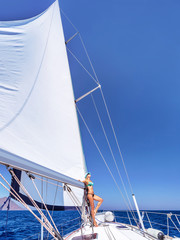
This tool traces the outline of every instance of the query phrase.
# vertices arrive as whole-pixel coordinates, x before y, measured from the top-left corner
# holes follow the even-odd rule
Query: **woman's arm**
[[[86,184],[88,182],[85,180],[81,181],[81,180],[78,181],[82,182]]]

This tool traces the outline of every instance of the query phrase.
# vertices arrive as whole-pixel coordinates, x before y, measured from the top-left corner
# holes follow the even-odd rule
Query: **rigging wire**
[[[78,30],[73,24],[64,12],[62,11],[63,14],[71,25],[72,25],[76,32],[78,32],[79,38],[81,42],[87,57],[90,65],[94,74],[95,78],[91,75],[78,59],[70,50],[68,47],[67,49],[76,60],[83,68],[93,80],[94,81],[98,84],[100,84],[96,73],[92,63],[89,56],[81,35]],[[120,147],[118,142],[114,127],[111,119],[107,105],[105,99],[102,89],[101,90],[101,94],[106,110],[113,133],[118,149],[123,166],[130,188],[132,195],[133,193],[133,191],[129,176],[127,171]],[[93,102],[100,122],[105,136],[114,161],[120,178],[129,203],[130,207],[132,210],[132,212],[130,211],[133,216],[134,220],[135,219],[137,218],[134,216],[134,211],[133,211],[131,203],[128,196],[126,188],[118,167],[116,161],[106,134],[98,113],[97,108],[95,105],[94,99],[93,98]],[[137,224],[136,220],[135,221]]]
[[[53,205],[51,217],[53,217],[54,210],[55,202],[56,200],[58,187],[59,183],[57,182],[56,190],[55,193]],[[49,236],[49,234],[48,232],[47,239],[48,240]],[[47,190],[46,192],[46,198],[47,196]],[[46,201],[47,203],[47,198]],[[58,226],[58,225],[57,224],[57,226]]]
[[[57,184],[52,182],[47,181],[49,180],[42,179],[36,176],[36,179],[40,180],[53,185],[63,188],[63,186]],[[58,180],[57,183],[59,183]],[[47,189],[47,184],[46,187]],[[46,191],[47,193],[47,190]]]
[[[33,178],[31,178],[33,184],[42,202],[51,220],[57,232],[59,232],[52,218],[51,214],[50,214],[48,209],[45,203],[44,202],[44,201],[37,187]]]
[[[114,162],[119,176],[125,192],[130,206],[130,208],[132,212],[131,214],[134,215],[134,214],[130,200],[128,196],[126,188],[124,182],[120,173],[119,167],[118,166],[114,155],[110,144],[108,138],[104,127],[100,116],[99,112],[97,108],[97,106],[93,97],[93,94],[91,94],[91,96],[96,112],[100,123],[105,137],[110,151]],[[134,217],[135,219],[135,216]]]
[[[53,227],[47,218],[37,204],[28,192],[27,190],[20,181],[16,175],[13,170],[9,169],[11,170],[9,170],[12,175],[12,176],[16,181],[23,191],[27,196],[33,205],[39,213],[41,217],[42,217],[49,228],[53,232],[55,236],[58,235],[58,238],[62,239],[61,238],[60,234],[56,227],[55,225],[55,227],[56,231],[55,232]],[[33,180],[33,176],[31,174],[31,178],[29,174],[29,177]],[[43,204],[44,203],[42,199],[40,200],[42,200]],[[40,195],[40,199],[41,197]],[[41,222],[43,222],[42,220]],[[46,206],[45,207],[46,209]]]
[[[133,190],[128,173],[125,165],[124,158],[123,158],[117,138],[113,124],[111,119],[107,105],[105,99],[102,89],[101,88],[101,93],[102,97],[106,110],[110,123],[113,133],[118,149],[120,156],[121,159],[123,164],[124,169],[128,182],[128,183],[130,187],[131,192],[133,195]],[[83,47],[89,62],[95,77],[95,79],[93,78],[91,74],[90,75],[94,81],[98,84],[100,84],[99,80],[98,79],[97,75],[94,68],[89,56],[86,48],[80,33],[78,34]],[[65,17],[75,30],[76,32],[80,32],[78,30],[67,16],[61,9],[62,12]],[[85,70],[89,73],[81,63],[79,64],[82,65]],[[74,57],[79,63],[79,60],[74,56]],[[68,51],[70,51],[69,48]]]
[[[60,9],[60,10],[65,17],[71,25],[72,25],[76,32],[78,32],[78,30],[75,26],[67,16],[61,8]]]
[[[114,128],[109,112],[105,99],[102,89],[100,89],[103,101],[104,102],[107,113],[111,126],[114,136],[119,152],[123,165],[128,181],[131,191],[132,195],[133,193],[133,191],[132,186],[130,182],[130,180],[125,164],[120,148],[117,138]]]
[[[66,189],[67,195],[69,196],[73,203],[76,208],[76,209],[80,215],[81,217],[81,212],[79,208],[78,207],[78,203],[76,197],[75,199],[73,194],[71,194],[72,192],[71,188],[69,186],[65,185],[64,185]]]
[[[116,185],[118,189],[121,194],[124,201],[126,205],[126,206],[129,210],[131,213],[131,211],[128,204],[127,205],[126,199],[125,199],[123,194],[122,191],[121,191],[119,186],[112,173],[104,157],[97,144],[92,134],[85,121],[85,120],[82,115],[78,107],[77,108],[77,104],[76,106],[77,110],[80,116],[88,131],[96,147],[104,162],[108,170]],[[136,223],[136,220],[135,221]]]
[[[13,171],[11,171],[12,175],[16,181],[23,191],[28,197],[31,202],[35,208],[36,208],[40,215],[44,218],[45,222],[47,222],[50,227],[52,227],[50,223],[42,211],[38,206],[37,204],[31,196],[23,185],[19,180],[16,175],[15,175]]]
[[[98,86],[99,84],[99,83],[89,72],[79,60],[72,52],[66,45],[67,50],[70,52],[70,53],[80,65],[87,73],[93,80]]]
[[[65,17],[75,30],[75,31],[79,33],[78,36],[79,34],[79,38],[81,42],[87,57],[90,65],[94,74],[96,80],[95,80],[98,85],[100,84],[96,73],[95,71],[92,63],[86,48],[82,38],[81,35],[78,30],[75,26],[67,16],[62,9],[60,9],[63,14]],[[94,78],[93,79],[94,81]]]
[[[33,216],[45,227],[47,231],[49,231],[52,236],[56,238],[54,239],[58,239],[54,236],[54,233],[52,229],[47,225],[46,226],[47,222],[45,223],[41,221],[41,220],[30,208],[20,196],[12,187],[8,182],[2,175],[1,173],[0,176],[6,183],[9,187],[11,189],[8,189],[1,181],[0,183],[13,197],[23,205],[26,209],[30,211]]]
[[[96,73],[93,66],[89,56],[87,50],[83,41],[80,33],[79,32],[79,37],[82,44],[85,52],[89,61],[90,64],[95,77],[97,82],[98,82],[99,85],[101,83],[99,81]]]

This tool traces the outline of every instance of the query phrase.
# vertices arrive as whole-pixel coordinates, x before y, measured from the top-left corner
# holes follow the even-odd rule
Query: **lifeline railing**
[[[169,212],[171,213],[164,212],[164,213],[157,211],[152,212],[150,211],[140,211],[142,216],[144,225],[146,229],[148,228],[152,228],[157,229],[163,232],[166,236],[170,236],[175,237],[173,236],[180,237],[180,214]],[[120,222],[131,225],[136,225],[136,224],[133,218],[131,218],[128,212],[124,212],[118,211],[120,212],[114,211],[114,214],[117,222]],[[139,221],[138,218],[136,211],[135,210],[136,216],[136,220]],[[138,227],[141,228],[140,224],[140,222]],[[119,218],[120,220],[120,221],[118,220]]]

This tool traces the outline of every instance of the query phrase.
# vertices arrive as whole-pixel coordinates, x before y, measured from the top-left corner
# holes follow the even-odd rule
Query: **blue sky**
[[[141,209],[180,209],[180,193],[179,189],[180,179],[180,124],[180,80],[180,32],[179,28],[180,16],[180,2],[176,0],[119,0],[103,1],[68,0],[60,2],[60,6],[79,31],[83,39],[95,69],[103,90],[126,165],[134,192]],[[80,119],[81,133],[88,170],[92,172],[92,179],[95,183],[95,193],[104,198],[103,208],[125,209],[125,206],[119,193],[92,141],[84,125]],[[0,20],[10,20],[31,17],[45,10],[53,1],[48,0],[38,1],[8,0],[4,1],[0,0]],[[78,104],[79,107],[121,188],[122,189],[112,158],[102,133],[90,96]],[[69,56],[75,94],[76,98],[87,92],[97,85],[89,78],[71,56]],[[94,95],[98,108],[100,112],[118,164],[128,188],[126,179],[104,107],[98,90]],[[77,36],[68,46],[74,52],[92,74],[92,72]],[[66,40],[76,31],[62,15]],[[6,193],[1,188],[0,197]],[[0,171],[5,171],[5,167],[0,167]]]

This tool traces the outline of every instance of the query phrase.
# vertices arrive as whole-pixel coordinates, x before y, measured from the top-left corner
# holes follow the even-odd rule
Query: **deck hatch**
[[[93,234],[83,235],[81,236],[73,237],[72,240],[88,240],[97,239],[98,235],[99,234],[95,233]]]
[[[121,229],[127,229],[127,227],[122,225],[120,226],[116,226],[116,228]]]

